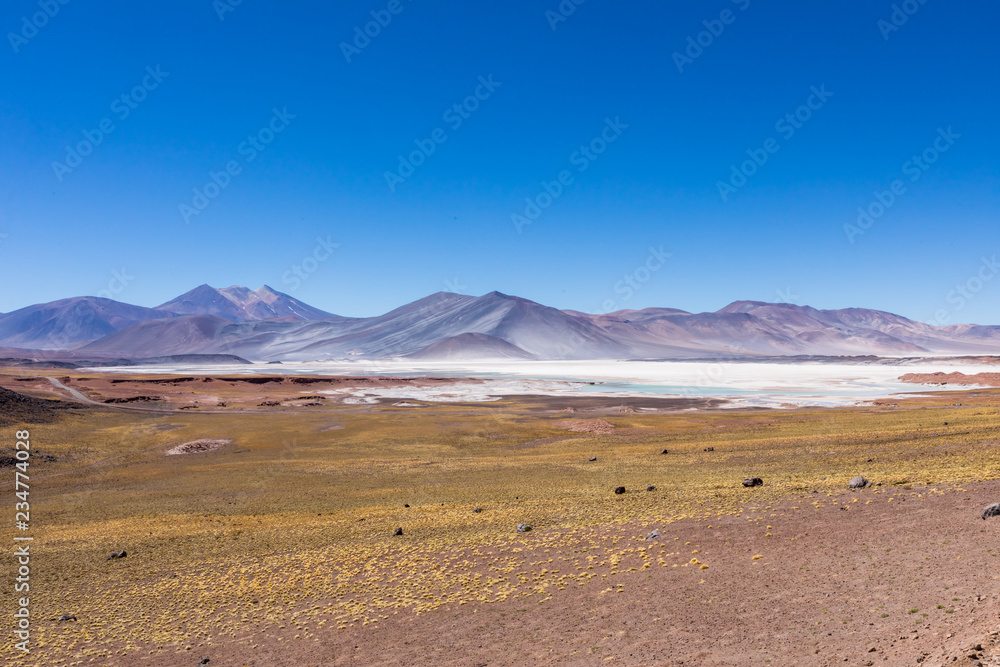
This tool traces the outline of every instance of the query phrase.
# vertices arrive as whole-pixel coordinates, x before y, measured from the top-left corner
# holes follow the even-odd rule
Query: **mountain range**
[[[659,359],[786,356],[1000,354],[1000,326],[958,325],[932,326],[883,311],[855,308],[823,310],[793,304],[737,301],[715,312],[691,313],[669,307],[595,314],[553,308],[519,297],[493,292],[479,297],[439,292],[376,317],[356,318],[333,315],[266,286],[256,290],[236,286],[220,289],[203,285],[152,309],[97,297],[78,297],[30,306],[0,316],[0,346],[31,350],[65,350],[77,358],[140,358],[194,354],[228,354],[259,361],[406,358],[452,360],[491,359]]]

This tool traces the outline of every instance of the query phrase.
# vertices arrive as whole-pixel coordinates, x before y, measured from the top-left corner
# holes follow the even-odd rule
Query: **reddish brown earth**
[[[541,603],[531,598],[488,604],[450,605],[419,615],[401,612],[376,625],[336,629],[329,625],[314,629],[314,635],[296,639],[297,629],[249,629],[243,638],[210,636],[211,642],[181,653],[151,656],[141,665],[195,665],[203,657],[211,658],[210,667],[297,665],[698,665],[955,665],[1000,664],[996,632],[1000,626],[998,519],[981,520],[983,506],[1000,500],[1000,481],[991,481],[935,492],[920,486],[846,492],[835,497],[811,494],[745,510],[741,515],[647,527],[632,525],[599,530],[602,541],[652,550],[655,565],[551,592],[552,598]],[[560,554],[531,547],[539,534],[528,533],[521,538],[529,559],[554,557],[553,568],[560,568]],[[660,538],[645,540],[653,527],[662,530]],[[694,557],[709,568],[683,564]],[[655,564],[656,555],[663,555],[668,565]]]
[[[898,378],[903,382],[922,384],[932,384],[945,385],[949,384],[968,385],[977,385],[993,387],[1000,387],[1000,373],[989,373],[967,374],[956,372],[948,373],[936,372],[934,373],[909,373]]]

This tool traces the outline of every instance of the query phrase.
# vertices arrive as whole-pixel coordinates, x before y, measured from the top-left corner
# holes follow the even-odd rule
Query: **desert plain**
[[[0,368],[1,456],[12,457],[15,430],[31,430],[32,653],[15,652],[11,624],[4,628],[3,664],[236,666],[311,665],[943,665],[1000,664],[999,519],[983,521],[982,509],[1000,498],[1000,390],[976,384],[945,392],[927,384],[888,398],[830,407],[751,408],[704,396],[515,395],[487,401],[405,399],[406,387],[447,387],[451,378],[283,375],[279,366],[269,375],[110,373],[54,369]],[[368,386],[400,388],[369,402],[343,401]],[[14,469],[7,462],[0,483],[13,517]],[[14,521],[5,521],[1,539],[10,544]],[[0,597],[12,609],[12,587],[6,585]],[[848,488],[857,475],[869,480],[866,488]]]

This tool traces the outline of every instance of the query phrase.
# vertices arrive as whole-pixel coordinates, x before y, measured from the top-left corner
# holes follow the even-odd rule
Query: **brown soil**
[[[900,381],[909,383],[945,385],[951,384],[964,385],[977,385],[993,387],[1000,387],[1000,373],[990,373],[966,374],[959,372],[946,373],[940,372],[933,373],[909,373],[899,377]]]

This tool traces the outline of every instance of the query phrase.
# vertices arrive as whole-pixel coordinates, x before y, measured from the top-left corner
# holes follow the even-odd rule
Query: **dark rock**
[[[77,621],[77,617],[72,614],[63,614],[58,618],[58,622]]]
[[[858,476],[850,480],[849,485],[850,489],[857,489],[864,488],[869,484],[868,480],[862,476]]]
[[[477,507],[473,509],[473,513],[481,513],[483,510],[483,508],[479,507]]]
[[[597,460],[597,457],[595,456],[591,457],[589,459],[590,462],[593,462]]]
[[[627,491],[626,490],[624,486],[618,486],[620,487],[615,487],[614,492],[615,494],[619,495],[623,494]]]
[[[655,486],[651,485],[649,485],[648,487],[647,485],[646,491],[649,492],[655,491],[657,490]]]
[[[763,480],[760,478],[754,477],[756,478],[748,478],[743,480],[742,485],[749,488],[763,485]]]
[[[664,455],[669,453],[670,452],[666,449],[664,449],[661,451],[661,455]]]
[[[157,396],[138,395],[140,396],[135,396],[120,398],[112,398],[102,401],[106,404],[125,404],[139,402],[149,402],[162,400],[163,397]]]
[[[522,523],[517,525],[517,532],[522,533],[528,532],[532,530],[532,526],[527,524]]]
[[[708,447],[703,450],[706,452],[710,452],[714,451],[714,447]]]
[[[1000,503],[995,503],[985,508],[982,514],[982,520],[996,516],[1000,516]]]
[[[652,540],[662,535],[661,531],[657,530],[654,530],[645,538],[648,542],[648,540]]]
[[[108,560],[119,559],[127,557],[127,551],[123,550],[119,552],[114,552],[109,556]]]
[[[199,662],[199,667],[206,665],[211,662],[210,658],[206,657]]]
[[[408,508],[411,506],[408,504],[404,504],[404,508]]]
[[[394,531],[392,535],[395,536],[399,536],[403,535],[403,529],[400,527]]]

